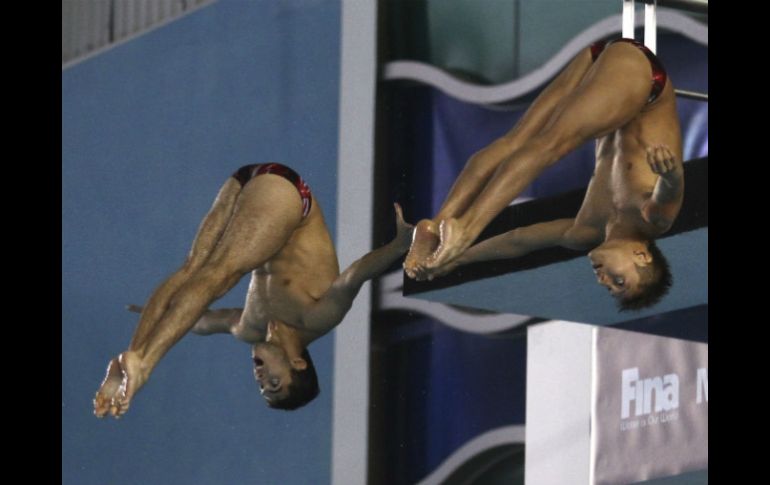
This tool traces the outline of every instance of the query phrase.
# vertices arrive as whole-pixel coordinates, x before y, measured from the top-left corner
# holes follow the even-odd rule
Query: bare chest
[[[235,337],[248,342],[260,341],[264,339],[268,322],[277,320],[298,328],[302,328],[302,317],[306,308],[317,300],[305,290],[304,284],[291,275],[284,275],[268,273],[261,270],[256,270],[252,273],[242,317],[234,332]]]
[[[641,217],[642,209],[652,193],[657,177],[651,170],[646,160],[646,153],[643,147],[633,139],[618,136],[617,132],[597,140],[595,171],[587,189],[586,195],[577,217],[577,222],[587,225],[603,228],[606,224],[620,213],[630,214],[635,213]]]

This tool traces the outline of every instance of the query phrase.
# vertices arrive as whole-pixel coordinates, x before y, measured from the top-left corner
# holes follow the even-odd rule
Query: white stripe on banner
[[[488,450],[505,445],[525,443],[525,427],[521,425],[511,425],[505,427],[494,429],[484,433],[468,441],[461,447],[455,451],[447,458],[429,475],[416,485],[437,485],[444,484],[449,477],[463,465],[476,456]]]
[[[403,297],[403,271],[399,270],[381,277],[379,283],[380,310],[398,310],[414,312],[427,316],[455,329],[474,334],[492,334],[509,330],[525,324],[533,319],[532,317],[507,313],[480,312],[476,309],[468,309],[464,311],[457,306],[413,297]]]
[[[521,77],[506,83],[490,86],[473,84],[456,78],[439,68],[429,64],[413,61],[393,61],[386,64],[383,71],[383,80],[409,80],[421,82],[440,90],[449,96],[464,102],[482,104],[493,104],[507,102],[517,99],[537,89],[554,76],[579,52],[594,41],[618,32],[621,16],[617,14],[606,18],[592,25],[574,37],[559,51],[540,67]],[[660,10],[657,16],[657,26],[679,33],[703,45],[708,45],[708,26],[677,12]],[[636,25],[641,25],[644,18],[638,17]]]

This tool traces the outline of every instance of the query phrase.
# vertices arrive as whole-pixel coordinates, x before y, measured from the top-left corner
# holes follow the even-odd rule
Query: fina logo
[[[621,419],[630,418],[631,403],[634,403],[636,417],[649,414],[653,412],[670,411],[679,408],[679,377],[675,373],[643,379],[639,379],[639,368],[632,368],[622,370]]]
[[[628,419],[631,414],[631,403],[634,402],[634,413],[635,417],[646,415],[656,412],[677,410],[679,406],[679,376],[675,373],[649,378],[639,379],[639,368],[631,368],[622,370],[621,419]],[[708,403],[708,367],[696,369],[696,392],[695,401],[697,405]]]

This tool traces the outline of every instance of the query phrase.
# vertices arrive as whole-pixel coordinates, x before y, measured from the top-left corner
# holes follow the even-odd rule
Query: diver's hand
[[[666,145],[658,145],[647,148],[647,162],[652,172],[666,179],[677,179],[682,175],[683,167],[682,161],[677,159]]]

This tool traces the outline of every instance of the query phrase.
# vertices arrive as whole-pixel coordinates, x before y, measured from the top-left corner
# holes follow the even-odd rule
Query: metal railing
[[[190,10],[215,0],[62,0],[62,64],[68,63],[121,40],[141,32],[155,25],[172,19]]]

